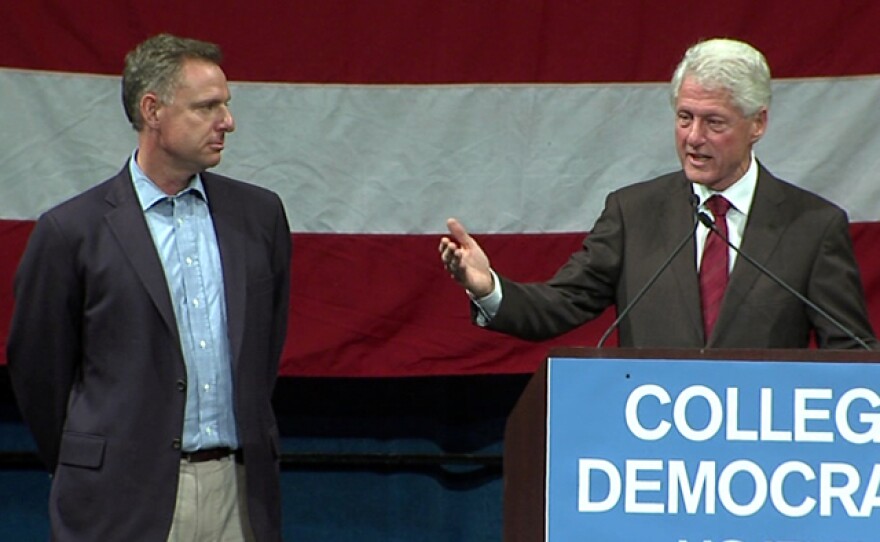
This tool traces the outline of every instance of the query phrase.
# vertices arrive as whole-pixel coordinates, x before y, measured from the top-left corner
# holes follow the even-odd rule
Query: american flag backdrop
[[[258,0],[226,6],[205,0],[167,1],[8,0],[0,4],[0,339],[3,349],[13,305],[11,280],[35,219],[46,209],[118,172],[137,141],[121,110],[119,77],[125,53],[152,33],[169,32],[219,43],[224,49],[236,124],[217,172],[271,188],[283,197],[294,243],[290,329],[281,369],[283,375],[334,376],[394,376],[531,372],[554,345],[594,346],[613,314],[548,343],[532,344],[472,327],[466,297],[441,269],[436,250],[448,216],[457,216],[486,248],[496,269],[517,280],[545,280],[580,244],[610,190],[677,169],[668,80],[683,51],[699,39],[720,36],[744,39],[765,52],[775,79],[768,133],[755,149],[758,157],[773,173],[827,197],[847,210],[873,322],[880,329],[880,54],[878,50],[880,3],[868,1],[783,0],[678,1],[674,2],[539,0]]]

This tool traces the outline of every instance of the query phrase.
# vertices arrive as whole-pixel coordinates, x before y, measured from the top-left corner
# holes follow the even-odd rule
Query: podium
[[[827,542],[864,539],[880,515],[880,366],[877,352],[812,350],[679,350],[555,348],[527,384],[506,424],[504,451],[504,542],[589,542],[642,541],[699,542],[794,541]]]

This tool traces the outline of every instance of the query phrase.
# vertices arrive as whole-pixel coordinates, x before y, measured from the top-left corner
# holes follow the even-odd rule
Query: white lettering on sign
[[[725,388],[723,396],[708,386],[694,385],[686,387],[674,397],[664,387],[654,384],[645,384],[635,388],[627,397],[624,414],[628,430],[639,440],[656,441],[665,438],[673,431],[685,439],[694,442],[703,442],[719,436],[729,441],[830,443],[839,438],[853,444],[880,444],[880,395],[868,388],[857,388],[846,391],[835,401],[833,390],[825,388],[795,388],[790,398],[785,399],[790,405],[791,419],[786,420],[785,429],[775,415],[780,409],[773,407],[780,398],[775,397],[772,388],[761,388],[757,404],[742,405],[738,388]],[[698,407],[708,411],[708,420],[700,425],[691,422],[687,414],[692,409]],[[742,426],[743,412],[747,407],[757,412],[758,426],[751,428]],[[651,407],[653,412],[659,412],[659,418],[647,423],[640,416],[641,406]],[[855,420],[859,427],[852,427]]]
[[[612,461],[595,458],[580,458],[578,465],[578,511],[587,513],[606,512],[622,504],[624,512],[635,514],[715,514],[718,508],[739,517],[751,517],[769,506],[784,516],[796,518],[818,513],[822,517],[830,517],[835,503],[850,517],[870,517],[880,506],[880,465],[875,463],[866,481],[857,468],[849,464],[832,462],[820,463],[818,473],[807,463],[795,460],[783,462],[769,473],[749,459],[738,459],[720,466],[714,461],[699,461],[693,475],[689,475],[684,460],[627,459],[621,471]],[[807,495],[800,491],[797,496],[785,495],[786,483],[790,479],[807,488]],[[737,479],[745,480],[752,489],[747,496],[735,496],[732,489]]]

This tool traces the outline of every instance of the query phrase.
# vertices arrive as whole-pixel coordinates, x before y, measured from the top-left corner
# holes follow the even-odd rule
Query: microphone
[[[699,222],[716,234],[720,238],[741,257],[752,265],[778,285],[794,296],[800,301],[825,318],[846,335],[864,349],[868,351],[872,351],[872,349],[864,340],[860,338],[850,329],[784,281],[764,266],[734,245],[730,241],[726,236],[722,234],[711,217],[706,213],[701,211],[695,211]]]
[[[694,235],[699,223],[695,217],[693,226],[689,231],[681,240],[672,252],[638,292],[635,296],[624,308],[603,334],[597,344],[597,348],[602,348],[605,342],[613,331],[618,327],[620,323],[634,308],[659,278]],[[692,209],[692,213],[696,214],[699,202],[699,196],[692,193],[689,197],[689,201]]]

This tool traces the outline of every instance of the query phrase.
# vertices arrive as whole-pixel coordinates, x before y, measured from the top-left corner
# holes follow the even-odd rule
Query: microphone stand
[[[638,303],[659,278],[662,273],[668,268],[671,263],[695,234],[699,222],[694,219],[694,224],[690,231],[681,240],[670,255],[637,293],[630,303],[620,312],[618,316],[606,330],[597,343],[597,348],[602,348],[605,342],[613,331],[618,327],[620,323]],[[694,212],[696,213],[697,205],[700,199],[695,194],[691,194],[689,199]]]
[[[826,319],[860,346],[867,351],[872,351],[872,348],[862,339],[856,336],[854,332],[827,312],[821,308],[754,259],[730,242],[728,238],[720,232],[712,219],[704,212],[696,212],[699,222],[716,234],[731,248],[740,256],[781,287],[794,296],[803,303]]]

